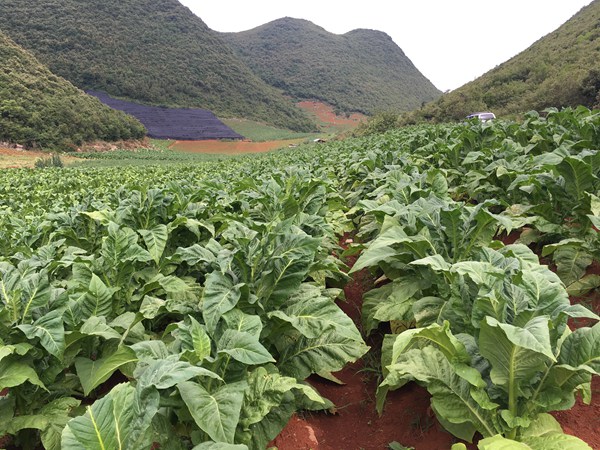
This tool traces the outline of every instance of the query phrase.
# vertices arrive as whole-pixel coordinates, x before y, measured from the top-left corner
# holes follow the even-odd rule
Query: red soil
[[[600,449],[600,377],[596,376],[592,382],[592,401],[590,405],[586,405],[578,398],[574,407],[569,410],[552,412],[551,414],[557,419],[563,428],[564,432],[578,437],[586,442],[592,449]]]
[[[304,101],[297,103],[297,106],[314,115],[315,115],[318,120],[326,124],[333,125],[345,125],[351,127],[357,126],[361,121],[365,120],[366,116],[356,113],[352,114],[349,116],[340,116],[336,115],[332,107],[322,102],[312,101]]]

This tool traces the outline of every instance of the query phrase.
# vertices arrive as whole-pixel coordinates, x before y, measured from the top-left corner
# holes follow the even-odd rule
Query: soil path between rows
[[[449,449],[457,439],[441,427],[435,418],[429,403],[430,396],[425,389],[413,383],[388,394],[384,414],[380,417],[376,411],[375,394],[378,383],[378,363],[382,337],[381,332],[366,341],[371,347],[369,353],[355,363],[347,366],[334,375],[346,384],[340,385],[315,376],[307,380],[325,397],[332,401],[336,407],[334,413],[310,412],[294,417],[271,444],[281,450],[388,450],[388,444],[393,441],[418,450],[436,450]],[[360,322],[363,294],[372,288],[373,280],[367,269],[354,274],[351,281],[344,287],[345,301],[338,301],[339,307],[360,327]],[[357,257],[353,257],[345,261],[351,268]]]
[[[355,363],[347,366],[334,375],[346,384],[342,386],[315,376],[307,380],[324,396],[333,402],[336,407],[334,412],[308,412],[293,416],[288,424],[271,444],[281,450],[387,450],[389,443],[395,441],[407,447],[412,447],[416,450],[449,450],[452,444],[459,441],[439,424],[430,406],[430,396],[426,390],[413,382],[388,394],[384,412],[381,417],[376,413],[375,394],[378,382],[377,363],[382,334],[366,341],[372,347],[367,355]],[[600,377],[594,377],[592,385],[592,405],[585,405],[579,397],[571,410],[552,412],[567,433],[577,436],[589,444],[591,448],[600,450]],[[367,270],[354,273],[352,279],[344,289],[345,301],[338,301],[339,306],[350,316],[359,327],[363,294],[373,287],[373,279]],[[593,294],[582,300],[588,307],[599,314],[600,294]],[[351,267],[357,257],[344,261]],[[475,444],[466,444],[469,450],[477,449]],[[575,327],[588,324],[573,323]]]

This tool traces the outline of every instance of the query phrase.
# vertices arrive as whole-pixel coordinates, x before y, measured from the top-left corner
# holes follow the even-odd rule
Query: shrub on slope
[[[86,94],[67,81],[53,74],[30,54],[17,45],[4,34],[0,32],[0,141],[23,144],[27,147],[36,147],[68,150],[81,143],[96,140],[105,140],[136,139],[145,136],[145,129],[136,119],[121,112],[110,109],[98,100]]]

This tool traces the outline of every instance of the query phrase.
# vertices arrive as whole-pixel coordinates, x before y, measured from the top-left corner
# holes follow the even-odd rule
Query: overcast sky
[[[211,28],[218,31],[244,31],[285,16],[307,19],[333,33],[341,34],[357,28],[368,28],[386,32],[414,63],[416,67],[442,91],[456,88],[472,80],[524,50],[537,40],[556,29],[592,0],[364,0],[298,0],[292,1],[250,0],[179,0],[187,6]]]

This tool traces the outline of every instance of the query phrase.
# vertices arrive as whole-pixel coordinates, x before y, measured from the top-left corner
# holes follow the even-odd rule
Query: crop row
[[[305,147],[265,156],[135,168],[8,170],[0,181],[0,388],[9,390],[0,400],[0,434],[12,435],[14,444],[31,449],[41,441],[46,448],[134,448],[263,449],[297,409],[328,409],[329,403],[304,381],[311,374],[327,376],[367,352],[361,333],[335,303],[346,277],[337,242],[343,232],[356,232],[360,243],[349,250],[362,253],[353,270],[370,269],[380,281],[364,300],[363,329],[368,334],[388,321],[393,332],[385,341],[383,351],[384,380],[377,393],[379,407],[383,409],[386,392],[413,380],[428,387],[439,422],[458,437],[469,441],[478,431],[482,450],[498,448],[509,438],[536,448],[589,448],[576,438],[565,435],[547,412],[571,407],[576,391],[589,400],[591,376],[599,372],[600,326],[570,331],[568,318],[599,319],[593,312],[569,303],[569,293],[581,293],[600,285],[597,277],[585,275],[587,267],[598,258],[600,115],[583,109],[528,115],[523,123],[505,122],[415,127],[366,138]],[[519,243],[505,246],[496,237],[518,230]],[[533,250],[553,258],[557,275],[541,264]]]

